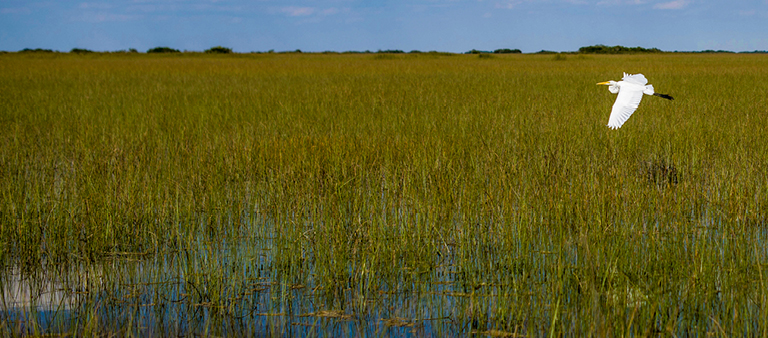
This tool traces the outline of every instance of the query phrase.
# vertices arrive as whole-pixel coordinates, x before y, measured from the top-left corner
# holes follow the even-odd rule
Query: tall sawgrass
[[[546,55],[507,55],[481,59],[468,55],[397,55],[382,59],[369,55],[70,55],[36,56],[0,54],[0,143],[0,255],[5,271],[54,273],[46,281],[73,291],[83,284],[71,275],[89,279],[91,287],[66,299],[75,314],[57,328],[83,335],[93,332],[230,333],[254,331],[271,334],[344,334],[426,332],[448,334],[680,334],[757,335],[768,331],[765,291],[768,146],[764,143],[768,61],[763,55],[660,55],[576,56],[557,61]],[[614,96],[594,83],[620,77],[622,72],[644,73],[658,91],[676,97],[672,102],[648,96],[621,130],[605,128]],[[20,333],[30,326],[6,324],[2,330]],[[15,310],[5,307],[7,323]],[[16,282],[7,275],[2,285]]]

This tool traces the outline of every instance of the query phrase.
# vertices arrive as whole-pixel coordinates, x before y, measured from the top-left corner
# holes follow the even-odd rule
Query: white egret
[[[610,92],[614,94],[618,93],[616,100],[613,106],[607,126],[613,129],[617,129],[621,127],[637,109],[642,98],[643,94],[661,97],[670,100],[674,99],[670,96],[665,94],[655,93],[654,89],[652,85],[646,85],[648,81],[643,74],[629,74],[625,73],[621,82],[609,81],[597,83],[597,85],[607,85]]]

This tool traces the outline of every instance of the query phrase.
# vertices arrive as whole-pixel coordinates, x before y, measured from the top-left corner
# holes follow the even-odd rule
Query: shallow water
[[[126,261],[116,260],[92,269],[112,274],[121,271],[129,276],[128,270],[153,271],[137,278],[105,278],[97,274],[79,276],[79,282],[63,281],[59,274],[40,272],[33,278],[17,271],[4,275],[3,286],[4,311],[0,312],[9,329],[18,333],[52,333],[78,331],[78,326],[94,325],[107,332],[124,332],[128,330],[141,335],[169,335],[207,334],[222,335],[263,334],[288,335],[350,336],[369,335],[410,335],[415,334],[433,336],[446,332],[457,334],[477,329],[477,324],[456,322],[455,304],[468,295],[456,292],[448,272],[437,273],[442,277],[435,281],[414,284],[399,291],[383,291],[363,298],[348,286],[342,286],[332,294],[317,296],[320,292],[305,286],[274,282],[265,277],[244,279],[241,283],[229,284],[224,291],[224,299],[215,303],[206,294],[206,278],[211,276],[200,275],[200,279],[185,280],[186,276],[174,274],[169,265],[155,261]],[[339,305],[336,309],[328,309],[323,300]],[[159,273],[158,266],[165,270]]]
[[[84,335],[89,328],[97,332],[132,333],[142,335],[201,335],[352,336],[429,336],[466,335],[473,331],[485,331],[491,323],[481,324],[478,319],[476,307],[493,307],[495,286],[469,287],[463,285],[461,272],[448,259],[440,259],[444,264],[416,277],[397,277],[409,281],[398,285],[387,285],[376,291],[362,289],[366,275],[354,282],[351,278],[330,288],[317,286],[312,272],[306,274],[305,284],[289,282],[296,278],[276,269],[271,254],[277,250],[259,250],[257,245],[243,245],[239,248],[211,248],[209,243],[198,241],[199,247],[161,255],[141,257],[114,257],[102,262],[63,267],[39,269],[30,275],[15,268],[2,276],[3,304],[0,315],[6,324],[4,330],[25,334],[77,332]]]
[[[728,288],[720,277],[705,282],[715,284],[716,294],[691,297],[701,286],[667,286],[661,293],[652,287],[656,281],[637,280],[636,272],[611,261],[595,262],[588,257],[603,257],[589,252],[575,240],[558,244],[556,237],[543,233],[535,238],[503,245],[519,248],[517,253],[499,250],[497,239],[477,239],[476,245],[462,249],[451,238],[423,271],[403,267],[402,262],[391,261],[395,274],[370,272],[363,261],[352,259],[344,272],[332,279],[319,275],[317,257],[310,246],[298,261],[280,256],[289,254],[276,236],[243,238],[235,244],[200,237],[179,250],[155,254],[110,256],[98,262],[41,267],[31,272],[12,267],[0,278],[3,294],[0,318],[5,323],[2,332],[21,334],[64,334],[87,335],[98,333],[122,335],[309,336],[465,336],[474,333],[496,336],[547,336],[555,322],[560,333],[576,334],[593,330],[592,321],[607,320],[614,315],[627,321],[631,331],[644,332],[649,320],[658,323],[657,331],[670,330],[677,333],[708,332],[728,323],[713,322],[714,315],[728,315],[735,297],[751,297],[756,294]],[[640,259],[651,257],[649,243],[665,235],[663,242],[674,243],[687,253],[711,246],[725,257],[730,245],[720,229],[703,226],[690,233],[680,235],[653,233],[657,225],[616,243]],[[730,324],[746,332],[760,330],[760,302],[739,304],[742,318]],[[759,230],[750,235],[756,243],[764,243],[766,231]],[[754,253],[765,259],[766,249],[756,247]],[[604,284],[590,287],[590,279]],[[587,286],[599,291],[585,293]],[[677,326],[667,327],[671,319]]]

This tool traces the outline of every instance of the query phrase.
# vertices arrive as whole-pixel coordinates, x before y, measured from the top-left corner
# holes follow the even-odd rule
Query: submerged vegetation
[[[0,331],[3,336],[35,334],[274,335],[330,336],[427,335],[439,336],[664,335],[756,336],[768,333],[767,269],[768,149],[764,136],[768,130],[768,58],[762,55],[593,55],[553,60],[551,55],[446,56],[408,52],[385,58],[364,54],[201,54],[172,57],[129,53],[108,55],[0,54],[0,258]],[[645,74],[658,90],[674,95],[676,101],[648,100],[618,132],[605,127],[614,96],[594,83],[620,77],[623,72]]]

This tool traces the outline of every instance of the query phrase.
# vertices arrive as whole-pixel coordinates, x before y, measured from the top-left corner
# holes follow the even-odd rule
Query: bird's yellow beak
[[[609,81],[605,81],[607,82],[602,82],[596,84],[598,85],[608,85],[610,84]]]

